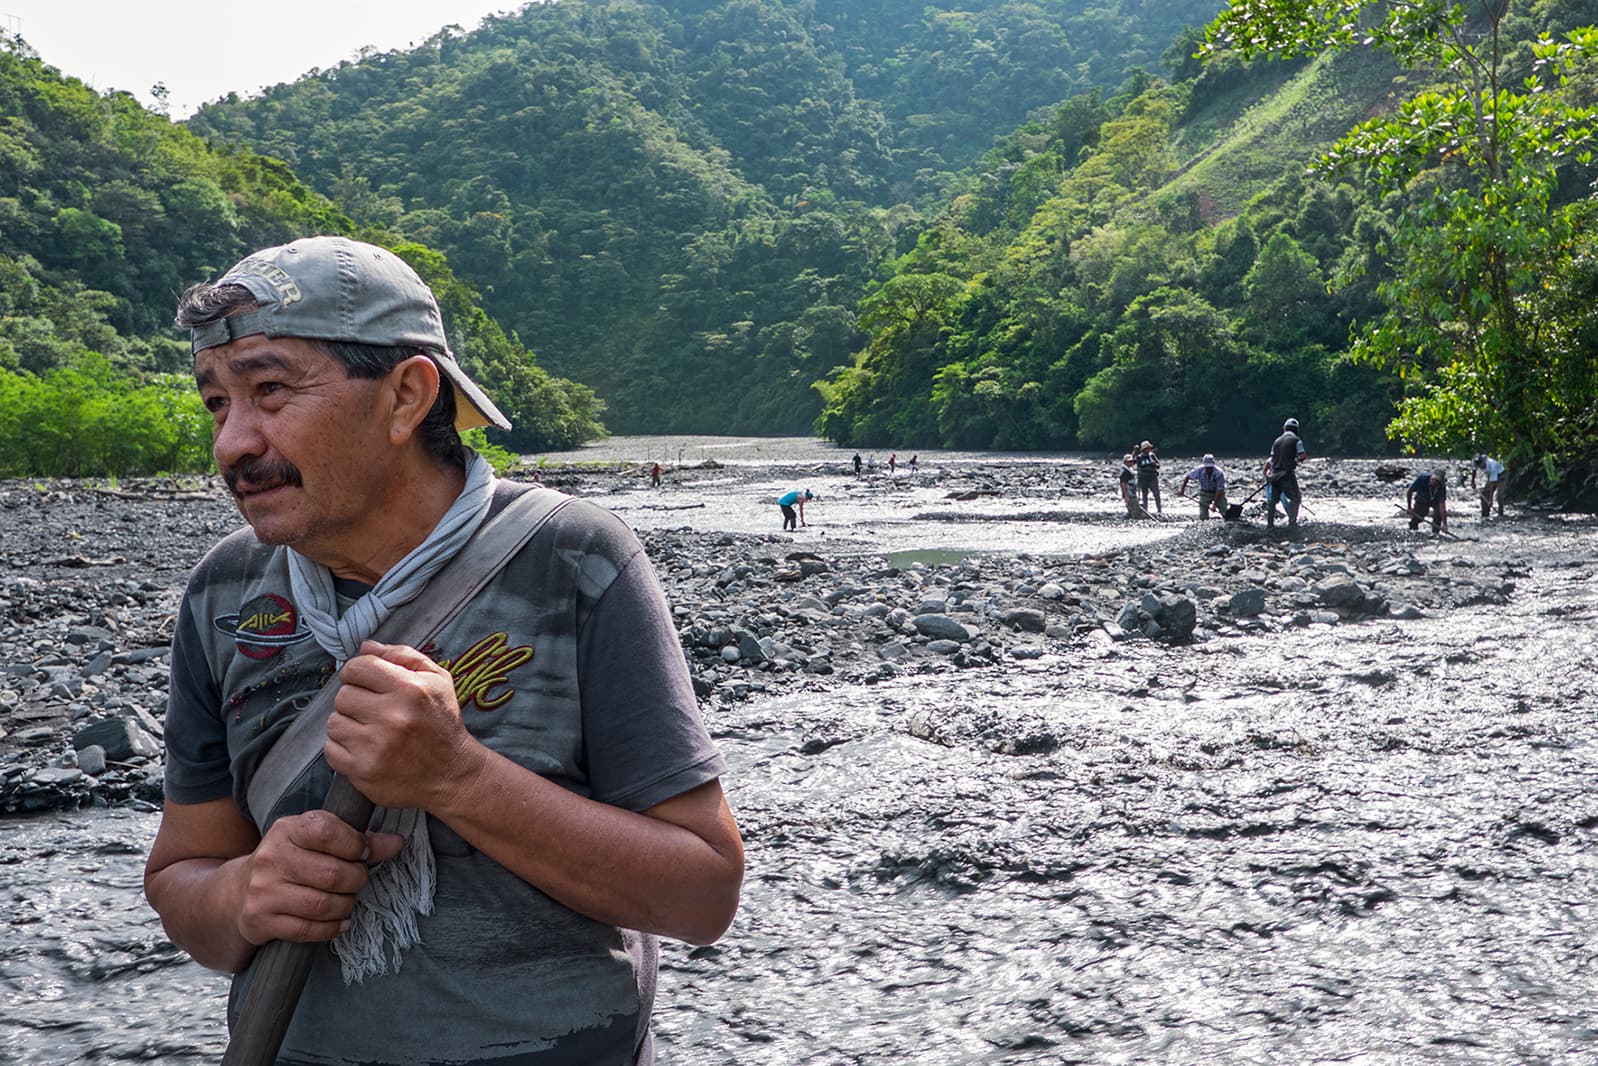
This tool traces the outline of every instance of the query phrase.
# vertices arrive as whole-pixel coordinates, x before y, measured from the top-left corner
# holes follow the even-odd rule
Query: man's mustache
[[[257,458],[229,467],[223,471],[224,480],[231,493],[236,497],[240,496],[239,483],[242,482],[253,489],[257,489],[285,484],[297,487],[302,486],[302,475],[295,465],[285,461]]]

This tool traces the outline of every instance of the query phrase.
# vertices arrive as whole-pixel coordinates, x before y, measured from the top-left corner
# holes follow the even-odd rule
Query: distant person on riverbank
[[[896,473],[897,459],[896,452],[890,454],[888,461],[888,465],[890,472],[890,477]]]
[[[235,1005],[271,983],[256,949],[275,939],[314,945],[304,996],[268,999],[268,1012],[292,1015],[278,1061],[328,1063],[648,1062],[659,935],[708,944],[732,921],[743,873],[742,847],[718,780],[726,765],[704,728],[669,607],[639,540],[616,517],[585,501],[495,478],[487,461],[460,442],[461,429],[511,425],[455,361],[432,292],[394,252],[341,237],[314,237],[257,252],[179,299],[176,322],[190,331],[197,390],[213,419],[213,456],[246,526],[220,542],[194,570],[176,616],[165,727],[165,806],[145,870],[145,892],[171,940],[203,966],[235,975]],[[435,611],[460,598],[464,581],[477,592],[419,648],[373,639],[415,610]],[[354,828],[320,807],[335,772],[381,808],[373,829]],[[488,554],[506,564],[452,571]]]
[[[1226,503],[1225,489],[1226,479],[1223,469],[1217,465],[1214,454],[1205,454],[1200,465],[1185,475],[1178,495],[1186,498],[1188,482],[1197,482],[1198,489],[1199,516],[1201,520],[1208,520],[1212,507],[1218,516],[1224,514]]]
[[[1478,491],[1481,499],[1481,518],[1486,519],[1490,516],[1495,500],[1499,517],[1503,517],[1503,502],[1501,494],[1506,469],[1502,463],[1484,454],[1478,453],[1473,459],[1471,471],[1471,486],[1473,491]],[[1478,474],[1482,475],[1482,484],[1478,490]]]
[[[657,462],[651,467],[651,473],[652,487],[659,488],[662,482],[661,480],[662,470],[661,465]]]
[[[1137,500],[1135,455],[1129,452],[1124,455],[1121,469],[1119,473],[1119,486],[1122,499],[1129,517],[1137,517],[1143,512]]]
[[[1408,487],[1406,494],[1406,509],[1409,515],[1409,529],[1414,530],[1418,529],[1420,522],[1430,514],[1433,532],[1448,532],[1446,471],[1440,468],[1429,473],[1422,472]]]
[[[861,456],[857,451],[853,456],[852,461],[854,474],[857,478],[861,475],[863,463]]]
[[[1281,501],[1290,528],[1297,527],[1302,498],[1296,475],[1297,466],[1307,460],[1307,451],[1298,431],[1300,427],[1297,418],[1287,418],[1284,423],[1282,432],[1271,445],[1270,454],[1262,469],[1267,482],[1266,503],[1268,529],[1274,527],[1277,514],[1276,505]]]
[[[1150,494],[1152,490],[1157,512],[1163,513],[1159,480],[1160,462],[1150,441],[1141,441],[1136,455],[1137,483],[1143,510],[1147,513]]]
[[[804,518],[805,503],[815,498],[809,489],[803,490],[792,490],[780,497],[778,503],[783,515],[783,531],[797,530],[799,526],[807,524]]]
[[[918,466],[918,456],[913,454],[908,463],[909,470],[912,474],[916,473]]]

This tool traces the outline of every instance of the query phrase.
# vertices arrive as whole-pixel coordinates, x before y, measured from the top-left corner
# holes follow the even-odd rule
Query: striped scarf
[[[496,484],[490,465],[474,452],[469,455],[464,489],[437,525],[420,544],[385,573],[375,586],[340,614],[331,570],[289,549],[290,586],[294,599],[317,642],[340,666],[359,652],[360,645],[399,607],[420,595],[430,579],[466,544],[486,517]],[[426,812],[420,810],[377,808],[371,828],[405,836],[405,844],[399,855],[374,868],[359,894],[350,927],[333,941],[346,984],[361,981],[365,976],[398,971],[401,954],[420,940],[416,917],[432,913],[436,865],[427,832]]]

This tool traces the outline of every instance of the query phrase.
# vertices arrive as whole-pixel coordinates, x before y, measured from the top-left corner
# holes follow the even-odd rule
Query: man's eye
[[[226,402],[225,398],[218,396],[203,399],[203,404],[207,411],[214,413],[218,412],[226,406]]]

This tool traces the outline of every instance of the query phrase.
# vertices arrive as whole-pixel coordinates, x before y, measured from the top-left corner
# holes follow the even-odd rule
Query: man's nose
[[[224,470],[263,453],[265,445],[258,419],[245,407],[230,405],[214,431],[213,442],[213,454],[219,468]]]

